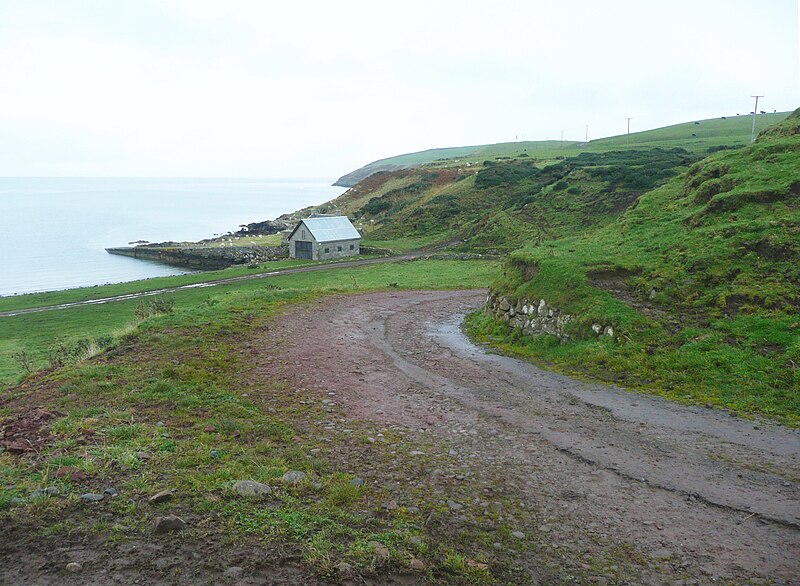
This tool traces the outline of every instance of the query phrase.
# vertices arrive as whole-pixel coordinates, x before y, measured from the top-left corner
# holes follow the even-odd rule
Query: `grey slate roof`
[[[328,217],[310,217],[300,221],[292,232],[293,235],[301,223],[305,225],[317,242],[327,242],[356,239],[360,239],[362,237],[346,216],[332,216]]]

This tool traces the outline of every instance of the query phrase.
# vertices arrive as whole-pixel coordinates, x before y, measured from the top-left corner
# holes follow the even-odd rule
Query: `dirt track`
[[[778,583],[800,583],[800,461],[800,433],[768,423],[737,418],[720,411],[683,406],[609,386],[590,384],[542,370],[518,360],[487,353],[469,343],[458,328],[463,314],[483,304],[485,291],[457,292],[399,292],[340,297],[293,308],[274,323],[256,376],[280,376],[304,391],[334,394],[347,418],[406,429],[410,436],[441,449],[423,477],[413,482],[436,491],[442,472],[437,462],[456,458],[466,480],[477,488],[499,483],[519,506],[513,517],[526,536],[573,559],[617,559],[621,576],[633,576],[636,583],[693,584],[771,579]],[[536,575],[537,552],[528,556],[528,571]]]

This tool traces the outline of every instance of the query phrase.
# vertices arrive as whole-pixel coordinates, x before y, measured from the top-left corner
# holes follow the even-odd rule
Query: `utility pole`
[[[586,129],[585,136],[585,143],[588,144],[588,134],[589,124],[585,125],[585,131]]]
[[[564,133],[563,128],[561,131],[561,135],[560,148],[563,148],[564,137]]]
[[[629,144],[630,126],[631,117],[627,117],[626,119],[627,121],[627,127],[626,142],[626,146],[630,145]]]
[[[751,142],[755,142],[755,127],[756,117],[758,110],[758,102],[759,98],[763,98],[764,96],[754,95],[756,96],[750,96],[751,98],[755,98],[755,104],[753,114],[752,128],[751,137]]]

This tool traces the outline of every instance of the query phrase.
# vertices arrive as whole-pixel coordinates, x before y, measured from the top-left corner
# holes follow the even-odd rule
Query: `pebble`
[[[239,480],[233,486],[233,490],[242,496],[249,497],[258,497],[267,495],[272,492],[272,488],[265,484],[250,480]]]
[[[238,579],[237,580],[241,578],[244,572],[244,568],[237,566],[233,566],[226,569],[223,573],[223,577],[231,579]]]
[[[353,566],[345,562],[340,562],[336,567],[338,572],[343,577],[348,578],[352,577],[353,573]]]
[[[421,545],[423,542],[422,538],[419,536],[414,535],[414,536],[409,537],[409,542],[414,545]]]
[[[375,541],[371,541],[366,544],[372,548],[376,555],[380,560],[384,560],[388,559],[389,555],[389,548],[383,544],[379,542]]]
[[[353,486],[360,487],[364,485],[365,483],[364,479],[359,477],[354,477],[350,482]]]
[[[212,450],[211,449],[210,454],[211,457],[216,459],[220,457],[221,455],[219,451],[217,450]]]
[[[86,493],[82,495],[81,494],[80,499],[85,502],[99,502],[105,499],[105,494],[90,493]]]
[[[41,489],[37,489],[32,492],[30,496],[32,498],[36,498],[56,496],[60,494],[60,490],[56,487],[46,487]]]
[[[383,508],[387,510],[394,510],[398,508],[398,503],[394,500],[390,500],[392,501],[387,502],[382,505]]]
[[[449,456],[452,457],[457,457],[458,455],[458,454],[457,450],[453,449],[450,449],[448,453]]]
[[[282,477],[282,481],[286,483],[292,484],[296,484],[300,482],[306,478],[306,473],[301,471],[287,471]]]
[[[463,505],[451,500],[448,500],[447,503],[448,507],[452,510],[457,511],[462,509]]]
[[[149,452],[144,451],[142,452],[137,452],[137,456],[139,460],[145,461],[149,460],[152,458],[152,454]]]
[[[83,566],[79,563],[75,562],[71,562],[66,565],[66,570],[72,573],[76,573],[81,571]]]
[[[665,549],[659,549],[654,551],[650,554],[654,559],[661,560],[666,560],[672,558],[674,555],[672,551]]]
[[[409,453],[410,456],[424,456],[426,455],[425,452],[417,450],[414,450]]]
[[[163,490],[149,497],[148,502],[154,504],[164,502],[172,498],[174,494],[172,490],[168,489],[167,490]]]
[[[114,488],[113,487],[109,487],[105,489],[103,494],[109,496],[113,498],[119,496],[119,492]]]
[[[525,534],[523,532],[519,531],[515,531],[511,533],[512,536],[518,539],[523,539],[525,538]]]
[[[164,533],[183,531],[187,526],[186,522],[177,516],[171,515],[157,518],[154,525],[154,531],[157,533]]]
[[[205,426],[204,431],[207,433],[213,433],[216,431],[216,427],[213,425],[210,424]]]
[[[412,558],[410,562],[410,568],[415,571],[424,571],[426,567],[424,562],[423,561],[416,558]]]

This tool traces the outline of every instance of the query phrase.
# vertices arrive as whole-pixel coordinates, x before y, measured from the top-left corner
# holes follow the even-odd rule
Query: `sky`
[[[223,0],[0,0],[0,176],[278,177],[335,178],[376,159],[429,148],[524,140],[561,139],[582,140],[588,123],[590,139],[624,133],[629,116],[632,132],[697,119],[751,112],[753,94],[765,95],[758,110],[792,110],[800,106],[800,54],[798,0],[503,0],[307,1]]]

